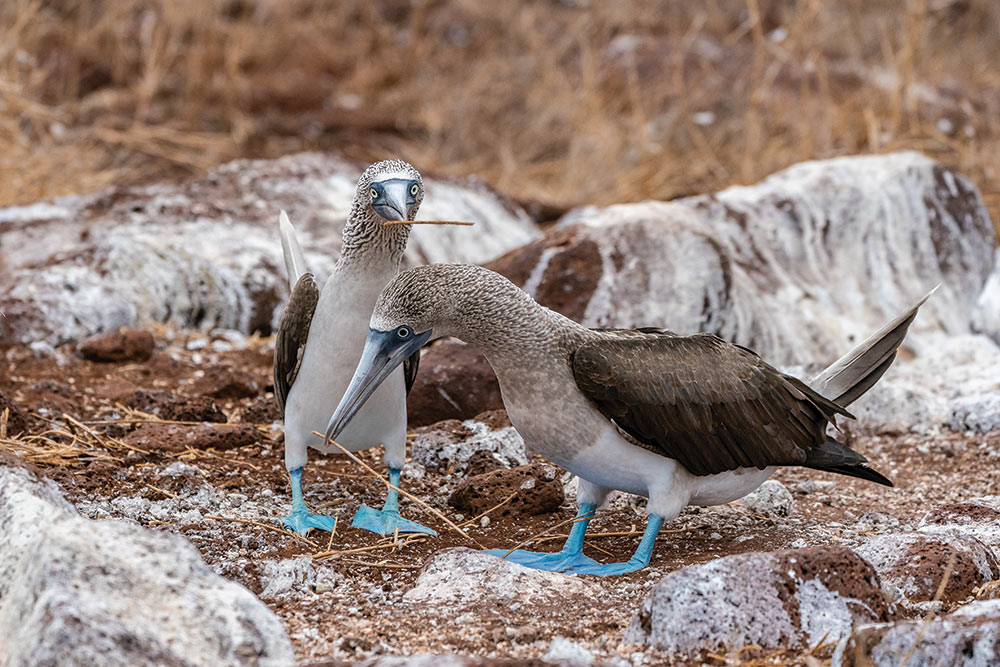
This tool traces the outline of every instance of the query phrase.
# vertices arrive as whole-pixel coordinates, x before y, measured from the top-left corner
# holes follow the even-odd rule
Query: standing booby
[[[647,566],[662,522],[674,520],[685,506],[723,504],[743,496],[759,486],[779,466],[795,465],[852,476],[891,486],[892,482],[866,465],[866,458],[826,434],[837,415],[851,417],[844,406],[873,385],[892,361],[919,303],[850,352],[816,379],[828,392],[826,396],[764,362],[752,351],[709,334],[682,336],[661,330],[591,330],[540,305],[506,278],[478,266],[441,264],[404,271],[387,285],[377,302],[357,372],[326,428],[327,439],[339,438],[368,399],[401,362],[433,336],[454,336],[480,348],[497,374],[509,419],[530,447],[579,477],[579,516],[562,551],[555,553],[511,552],[509,559],[535,568],[603,575],[631,572]],[[634,556],[627,562],[603,565],[582,554],[586,525],[612,488],[647,497],[648,524]]]
[[[282,525],[302,534],[312,528],[333,531],[334,519],[309,512],[303,500],[301,477],[309,445],[322,451],[330,451],[315,431],[320,431],[345,391],[361,353],[372,309],[382,288],[397,274],[413,221],[424,194],[420,173],[405,161],[391,160],[372,164],[359,179],[353,205],[342,236],[341,256],[321,291],[310,273],[306,272],[303,255],[290,222],[282,211],[280,226],[285,261],[292,290],[277,332],[274,359],[274,384],[276,401],[284,414],[285,463],[291,479],[293,499],[292,513],[281,520]],[[413,384],[419,360],[419,348],[413,349],[398,372],[392,372],[343,435],[341,444],[352,452],[384,444],[391,488],[381,511],[362,505],[351,524],[384,535],[396,531],[435,534],[431,529],[399,516],[397,489],[405,460],[406,426],[405,396]]]

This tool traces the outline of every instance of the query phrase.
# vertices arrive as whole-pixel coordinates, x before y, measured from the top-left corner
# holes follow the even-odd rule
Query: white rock
[[[51,482],[41,482],[23,469],[0,467],[0,632],[4,666],[52,664],[147,665],[173,664],[264,665],[293,665],[292,647],[277,617],[244,588],[215,574],[186,540],[173,534],[149,531],[122,521],[94,521],[79,517]]]
[[[535,604],[569,604],[574,596],[600,596],[600,590],[595,584],[567,575],[531,569],[481,552],[465,548],[451,548],[439,552],[424,566],[413,588],[404,595],[404,602],[456,606],[483,604],[491,606],[519,603],[525,607]]]
[[[771,517],[782,517],[787,516],[791,513],[794,503],[792,495],[782,483],[775,480],[767,480],[758,488],[736,502],[755,513]]]
[[[971,536],[995,550],[1000,549],[1000,496],[987,496],[947,505],[933,509],[921,520],[918,531],[934,534],[958,534]]]
[[[723,653],[734,652],[748,645],[757,645],[767,650],[814,646],[822,640],[831,641],[846,636],[855,624],[888,618],[887,608],[872,567],[849,551],[839,547],[813,547],[804,549],[734,555],[680,569],[665,576],[645,599],[625,634],[625,641],[634,645],[652,647],[676,657],[694,659],[704,652]],[[861,597],[845,596],[841,591],[861,591]]]
[[[949,615],[926,621],[920,619],[862,626],[838,645],[831,663],[839,667],[897,667],[905,662],[908,667],[984,667],[1000,664],[1000,600],[975,601]]]
[[[470,458],[479,451],[489,452],[498,463],[506,467],[512,467],[528,464],[528,457],[524,441],[514,428],[509,426],[499,429],[494,429],[488,424],[469,418],[461,423],[464,431],[457,434],[450,430],[428,430],[414,439],[411,449],[411,459],[418,464],[432,469],[454,465],[457,471],[464,470]]]
[[[265,329],[276,325],[287,294],[277,223],[279,209],[287,209],[304,248],[308,266],[322,280],[329,273],[339,253],[340,237],[363,166],[323,154],[301,154],[270,161],[237,161],[215,169],[197,181],[61,198],[54,204],[0,209],[0,220],[7,221],[0,242],[4,249],[5,270],[0,281],[0,342],[9,344],[36,341],[59,343],[126,326],[161,320],[183,328]],[[524,212],[473,180],[462,183],[428,179],[419,218],[475,221],[477,227],[414,226],[404,262],[408,265],[444,261],[483,262],[540,236],[537,228]]]
[[[543,658],[545,661],[559,665],[580,666],[588,666],[593,664],[594,660],[593,654],[583,646],[560,635],[556,635],[552,640]]]
[[[317,566],[311,557],[303,556],[298,558],[264,562],[262,578],[263,588],[261,598],[284,598],[290,594],[299,595],[306,592],[333,590],[343,580],[343,576],[331,568],[321,565]]]

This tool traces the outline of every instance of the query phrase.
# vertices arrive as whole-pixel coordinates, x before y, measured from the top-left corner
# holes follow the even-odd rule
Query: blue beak
[[[397,335],[398,330],[386,331],[370,329],[367,337],[362,355],[355,373],[339,404],[331,417],[326,430],[326,443],[337,439],[355,415],[385,379],[401,364],[428,341],[432,334],[432,330],[402,338]]]

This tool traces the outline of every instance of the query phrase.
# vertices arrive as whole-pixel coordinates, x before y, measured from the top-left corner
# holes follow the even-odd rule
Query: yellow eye
[[[419,186],[417,184],[413,184],[410,189],[410,194],[414,196],[416,196],[419,190]]]
[[[370,188],[370,195],[372,199],[377,199],[379,195],[378,194],[377,189],[376,191],[373,187],[371,190]]]

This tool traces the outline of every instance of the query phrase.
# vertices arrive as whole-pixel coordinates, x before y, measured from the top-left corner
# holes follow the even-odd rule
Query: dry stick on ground
[[[928,625],[934,618],[936,614],[934,605],[940,601],[948,583],[957,559],[957,550],[952,546],[952,552],[941,581],[938,587],[927,614],[925,616],[915,636],[912,644],[900,662],[898,667],[904,667],[914,653]],[[856,646],[856,650],[860,650],[860,646]]]
[[[356,455],[345,448],[334,440],[328,440],[329,444],[333,444],[352,460],[356,463],[360,465],[379,481],[385,485],[388,489],[393,489],[423,507],[435,516],[442,520],[450,527],[482,549],[483,545],[470,536],[457,525],[450,520],[442,513],[412,494],[400,489],[381,477],[376,471],[361,460]],[[325,435],[314,431],[313,434],[325,439]]]
[[[348,554],[391,549],[397,550],[408,545],[426,541],[427,536],[423,534],[416,534],[404,539],[400,542],[397,538],[390,542],[342,550],[318,552],[311,555],[315,559],[333,559]]]
[[[81,429],[99,443],[107,449],[106,443],[110,442],[119,447],[145,454],[151,453],[146,450],[129,445],[115,438],[108,436],[103,436],[66,413],[62,413],[62,417],[68,422]]]
[[[173,498],[179,500],[183,500],[178,495],[156,486],[148,483],[143,484],[150,489],[159,493],[165,496]]]
[[[277,532],[304,542],[314,548],[319,547],[316,543],[303,536],[266,523],[243,519],[214,515],[204,515],[204,519],[239,523],[256,526]]]

